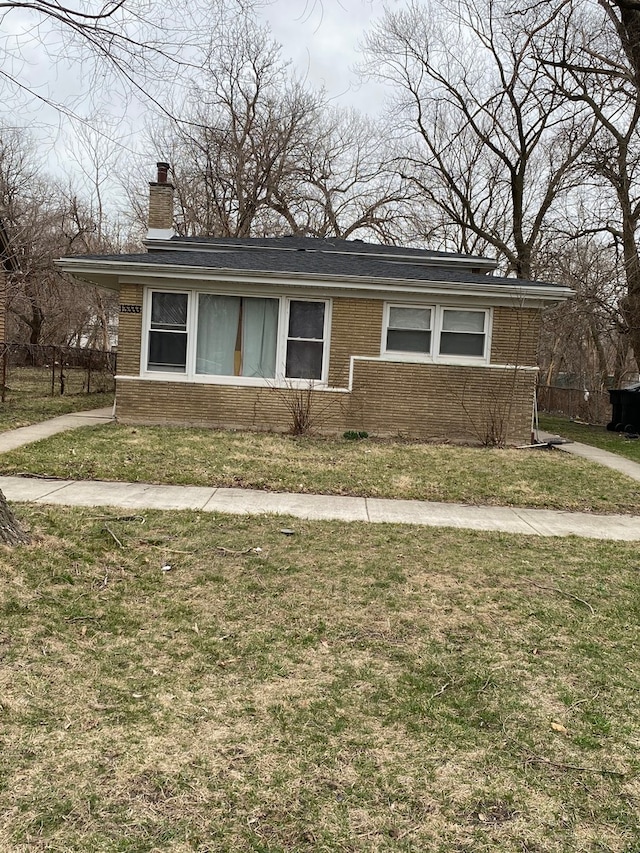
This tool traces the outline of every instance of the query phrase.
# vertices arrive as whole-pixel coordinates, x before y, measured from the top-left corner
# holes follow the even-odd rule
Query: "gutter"
[[[84,261],[81,256],[56,260],[55,265],[64,271],[93,284],[98,283],[95,276],[117,276],[119,287],[121,277],[159,280],[176,279],[213,282],[241,280],[245,284],[259,285],[267,283],[285,288],[293,286],[302,287],[307,286],[317,289],[320,284],[326,290],[346,289],[365,292],[379,292],[386,289],[395,292],[415,294],[433,293],[454,294],[460,296],[498,296],[548,302],[561,302],[575,295],[575,291],[567,287],[544,284],[528,286],[518,285],[518,279],[498,279],[494,284],[490,275],[483,283],[454,281],[380,278],[364,278],[360,276],[333,276],[329,279],[326,275],[243,270],[148,263],[130,263],[119,261]]]

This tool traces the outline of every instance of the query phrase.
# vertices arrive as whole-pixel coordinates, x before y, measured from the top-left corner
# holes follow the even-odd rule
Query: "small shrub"
[[[348,430],[343,433],[343,439],[354,441],[358,440],[362,440],[368,438],[368,432],[364,431]]]

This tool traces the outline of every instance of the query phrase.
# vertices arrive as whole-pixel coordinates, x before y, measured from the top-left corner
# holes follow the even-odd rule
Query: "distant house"
[[[536,372],[536,351],[542,307],[568,299],[573,291],[559,285],[494,276],[495,263],[485,258],[364,242],[300,237],[252,238],[183,238],[173,235],[173,187],[167,180],[167,164],[159,164],[158,180],[150,185],[149,231],[144,254],[63,258],[58,265],[78,278],[120,292],[116,413],[124,423],[176,424],[285,431],[291,427],[292,408],[301,403],[312,406],[315,430],[327,434],[366,430],[371,435],[443,440],[524,442],[530,439]]]

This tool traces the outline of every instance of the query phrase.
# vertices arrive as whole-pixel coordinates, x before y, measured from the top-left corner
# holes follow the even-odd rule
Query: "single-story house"
[[[120,301],[116,416],[123,423],[168,424],[282,431],[290,430],[296,409],[305,409],[316,432],[336,435],[346,431],[424,439],[518,443],[530,441],[536,372],[536,353],[542,308],[573,295],[566,286],[494,276],[495,263],[485,258],[352,240],[320,239],[295,236],[267,238],[183,238],[173,233],[173,188],[167,179],[168,164],[159,164],[157,181],[151,182],[147,253],[63,258],[58,265],[76,278],[119,291]]]

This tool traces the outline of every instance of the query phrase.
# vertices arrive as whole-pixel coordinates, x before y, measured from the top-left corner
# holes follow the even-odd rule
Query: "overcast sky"
[[[284,56],[291,58],[295,66],[314,87],[324,87],[329,97],[337,103],[357,107],[369,113],[377,111],[384,93],[382,88],[372,83],[362,84],[354,68],[358,60],[358,44],[367,28],[382,13],[382,2],[377,0],[285,0],[272,0],[261,15],[270,25],[276,40],[282,44]]]
[[[336,104],[355,107],[370,114],[381,112],[385,89],[373,83],[362,83],[354,67],[359,60],[358,44],[366,30],[383,10],[383,0],[266,0],[259,16],[270,25],[274,38],[282,45],[282,58],[291,60],[297,73],[315,88],[323,87],[329,99]],[[38,94],[63,102],[92,125],[99,114],[106,118],[102,125],[104,151],[114,150],[114,140],[122,152],[140,149],[146,142],[145,128],[147,105],[135,100],[127,104],[125,95],[118,85],[101,90],[97,104],[75,98],[92,89],[90,59],[86,56],[84,63],[63,44],[59,33],[53,33],[45,26],[34,28],[28,11],[16,9],[4,20],[0,43],[14,62],[3,67]],[[25,92],[18,92],[10,103],[5,99],[4,121],[20,123],[30,128],[51,173],[57,176],[72,174],[74,184],[82,180],[82,170],[76,161],[77,157],[87,159],[77,135],[78,122],[73,122],[35,98],[28,98]],[[150,163],[148,179],[153,178],[153,162],[163,154],[149,152]],[[20,50],[11,38],[20,33]],[[387,0],[396,7],[405,0]]]

